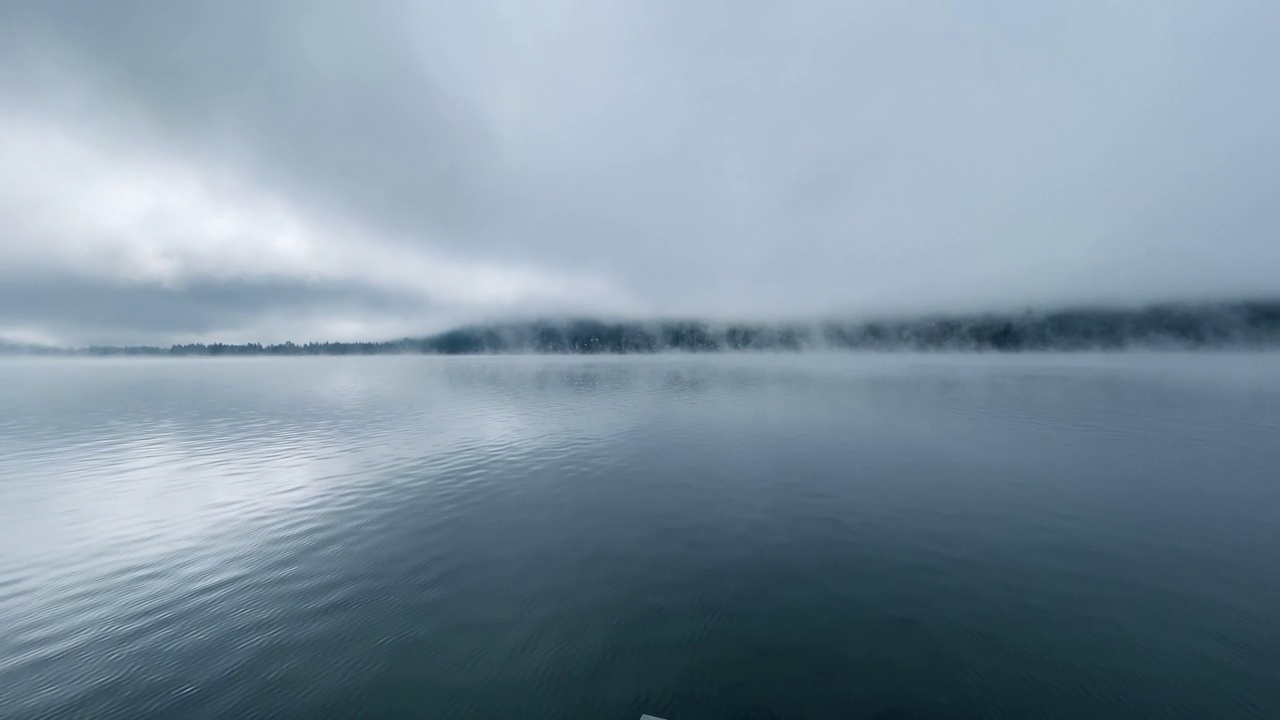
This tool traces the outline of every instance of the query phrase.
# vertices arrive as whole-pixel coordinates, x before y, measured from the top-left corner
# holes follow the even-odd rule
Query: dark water
[[[274,717],[584,718],[634,720],[643,712],[675,720],[746,718],[1280,718],[1280,355],[865,356],[620,358],[391,358],[188,361],[5,361],[0,366],[0,712],[4,718]]]

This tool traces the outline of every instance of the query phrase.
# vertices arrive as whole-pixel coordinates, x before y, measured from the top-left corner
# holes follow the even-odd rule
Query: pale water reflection
[[[937,717],[1274,717],[1280,714],[1280,442],[1280,355],[1081,355],[1005,356],[862,355],[446,358],[421,357],[189,360],[6,360],[0,364],[0,717],[315,717],[602,718]]]

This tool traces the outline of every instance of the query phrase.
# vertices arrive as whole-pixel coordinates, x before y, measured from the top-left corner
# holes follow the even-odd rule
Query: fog
[[[559,2],[45,2],[0,3],[0,339],[57,344],[383,339],[439,332],[459,324],[544,316],[775,321],[1276,296],[1280,282],[1280,95],[1273,91],[1280,7],[1266,2],[1038,4]]]

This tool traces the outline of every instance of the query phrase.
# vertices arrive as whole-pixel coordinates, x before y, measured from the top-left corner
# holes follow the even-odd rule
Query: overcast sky
[[[1273,2],[819,2],[689,1],[344,2],[11,0],[0,4],[0,338],[59,343],[393,338],[480,319],[541,314],[735,318],[850,316],[1280,294],[1280,4]]]

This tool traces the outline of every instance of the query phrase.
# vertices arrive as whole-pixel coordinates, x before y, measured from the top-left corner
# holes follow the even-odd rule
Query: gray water
[[[675,720],[766,718],[1280,718],[1280,356],[1266,354],[991,356],[834,355],[607,358],[335,358],[239,360],[11,360],[0,362],[0,712],[4,718],[636,718],[643,712]]]

